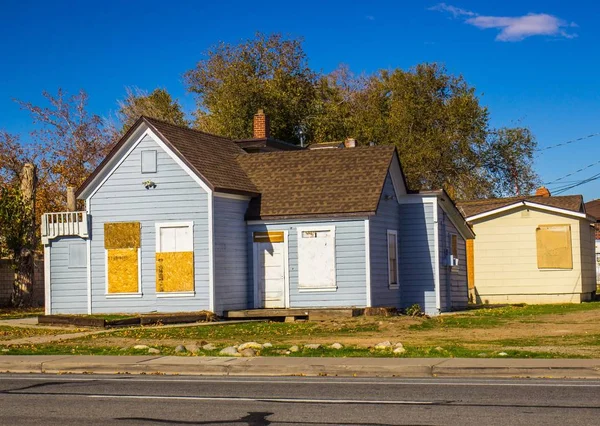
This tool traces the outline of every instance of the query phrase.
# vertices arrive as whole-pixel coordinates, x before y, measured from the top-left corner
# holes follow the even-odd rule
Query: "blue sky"
[[[311,67],[328,72],[345,62],[356,73],[395,67],[408,68],[421,62],[441,62],[452,72],[463,75],[477,90],[483,104],[489,108],[493,126],[515,125],[519,121],[532,129],[541,148],[600,131],[600,81],[598,77],[600,34],[596,21],[600,7],[588,1],[449,1],[442,4],[436,1],[305,1],[301,2],[241,1],[222,2],[170,1],[37,2],[4,0],[0,12],[0,128],[21,135],[25,142],[32,127],[28,116],[12,99],[40,102],[43,89],[54,93],[59,87],[73,93],[82,88],[88,92],[92,111],[105,117],[116,110],[116,100],[123,98],[127,85],[149,90],[162,86],[177,97],[189,112],[194,108],[194,98],[185,92],[181,74],[194,66],[208,47],[220,41],[235,42],[251,37],[256,31],[277,32],[304,37]],[[600,136],[544,152],[536,160],[536,168],[545,183],[599,160],[594,149],[600,142]],[[599,180],[569,191],[584,194],[586,200],[600,198]],[[580,180],[600,172],[599,164],[566,180]]]

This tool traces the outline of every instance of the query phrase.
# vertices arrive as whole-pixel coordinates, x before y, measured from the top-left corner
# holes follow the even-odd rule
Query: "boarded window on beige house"
[[[119,223],[104,223],[104,241],[106,252],[106,290],[108,295],[117,295],[136,294],[140,292],[140,286],[139,255],[141,235],[139,222],[123,222]]]
[[[539,225],[536,229],[537,255],[538,269],[573,269],[573,264],[571,230],[570,225]]]

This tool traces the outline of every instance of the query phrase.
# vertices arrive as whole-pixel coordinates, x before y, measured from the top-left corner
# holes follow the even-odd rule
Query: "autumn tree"
[[[299,129],[306,125],[311,113],[315,92],[316,73],[309,68],[306,55],[302,48],[300,39],[286,38],[279,34],[267,35],[258,33],[256,37],[236,45],[222,43],[208,50],[202,60],[197,63],[196,67],[185,74],[185,79],[189,91],[197,95],[196,127],[205,131],[234,138],[247,138],[252,136],[252,118],[258,109],[264,109],[271,119],[271,131],[277,138],[297,144],[300,140]]]
[[[184,126],[188,125],[183,108],[177,100],[174,100],[166,89],[158,88],[150,93],[138,88],[126,88],[126,98],[118,102],[119,110],[117,114],[120,122],[119,134],[124,134],[135,122],[142,115],[151,117],[177,125]]]
[[[56,95],[42,92],[47,105],[39,106],[30,102],[16,101],[31,114],[35,128],[31,134],[32,140],[31,145],[39,155],[36,161],[38,170],[39,182],[37,194],[37,207],[38,215],[46,212],[64,210],[66,205],[65,191],[67,186],[79,186],[104,158],[111,146],[112,141],[102,118],[87,111],[88,96],[83,90],[74,95],[69,95],[59,89]]]

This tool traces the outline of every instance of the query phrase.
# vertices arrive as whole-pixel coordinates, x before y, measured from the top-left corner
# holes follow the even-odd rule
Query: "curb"
[[[218,376],[308,376],[407,378],[450,378],[454,377],[507,378],[553,378],[600,379],[600,360],[556,360],[445,359],[441,358],[425,359],[332,358],[269,358],[263,357],[247,358],[155,356],[0,356],[0,372],[7,373],[82,374],[136,374]]]

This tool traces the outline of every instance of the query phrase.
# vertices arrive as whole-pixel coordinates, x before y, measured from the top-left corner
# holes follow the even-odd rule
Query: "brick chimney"
[[[550,191],[545,187],[543,186],[537,189],[535,195],[537,196],[548,197],[552,196],[551,195]]]
[[[356,139],[352,138],[346,138],[344,142],[344,147],[347,148],[355,148],[356,146]]]
[[[258,139],[270,138],[270,126],[269,117],[264,113],[263,109],[259,109],[257,113],[254,115],[253,124],[253,138]]]

